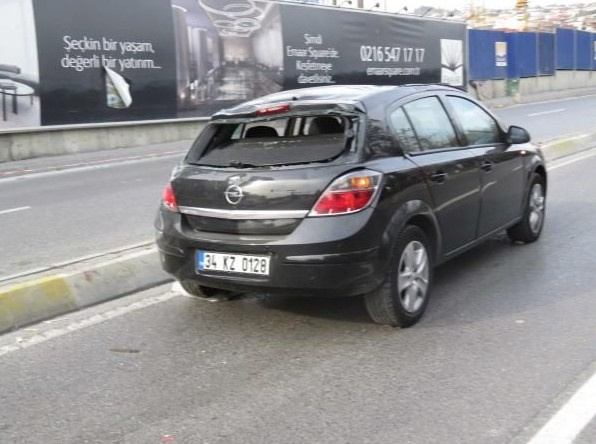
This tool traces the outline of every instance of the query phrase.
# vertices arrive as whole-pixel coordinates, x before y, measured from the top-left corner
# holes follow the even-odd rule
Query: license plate
[[[212,271],[269,276],[270,270],[270,257],[266,256],[261,256],[221,253],[202,251],[197,251],[197,269],[200,271]]]

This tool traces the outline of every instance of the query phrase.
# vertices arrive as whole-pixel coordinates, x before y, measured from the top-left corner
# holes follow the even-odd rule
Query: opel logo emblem
[[[239,186],[235,185],[230,185],[226,190],[224,193],[225,198],[227,202],[233,205],[237,204],[241,201],[244,196],[242,190]]]

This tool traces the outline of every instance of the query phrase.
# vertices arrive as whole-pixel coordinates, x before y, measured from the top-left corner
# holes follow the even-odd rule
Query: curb
[[[78,263],[58,273],[35,278],[23,282],[0,287],[0,333],[2,333],[53,317],[61,315],[170,281],[171,277],[161,270],[158,253],[155,247],[123,252],[117,257],[113,259]]]
[[[542,143],[540,147],[547,161],[550,162],[591,148],[596,147],[596,133],[588,133],[579,135],[571,136]]]

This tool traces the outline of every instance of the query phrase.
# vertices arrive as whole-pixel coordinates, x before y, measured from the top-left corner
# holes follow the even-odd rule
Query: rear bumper
[[[370,292],[381,284],[385,276],[384,265],[380,259],[379,250],[381,230],[375,229],[375,223],[371,221],[372,209],[350,215],[325,218],[305,218],[291,234],[282,236],[248,236],[201,232],[185,227],[181,215],[161,209],[156,222],[156,241],[159,248],[162,267],[179,280],[194,280],[205,286],[233,291],[334,297],[355,296]],[[267,277],[216,272],[196,271],[196,250],[255,255],[267,255],[271,256],[270,273]]]

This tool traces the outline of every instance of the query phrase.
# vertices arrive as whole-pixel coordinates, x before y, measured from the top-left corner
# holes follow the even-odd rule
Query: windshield
[[[251,167],[285,165],[331,161],[340,155],[350,144],[353,139],[355,120],[345,116],[333,115],[288,117],[265,120],[249,120],[233,123],[212,123],[194,144],[188,158],[190,163],[207,166],[226,167]]]

